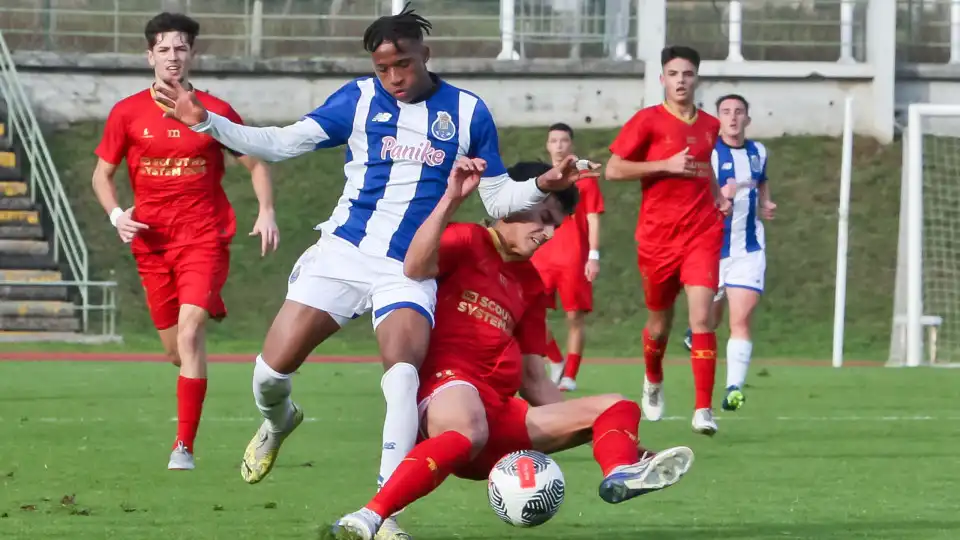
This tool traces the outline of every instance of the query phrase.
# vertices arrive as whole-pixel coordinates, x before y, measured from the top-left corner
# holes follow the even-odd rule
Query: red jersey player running
[[[93,177],[93,190],[124,243],[130,243],[150,312],[167,356],[181,369],[177,385],[178,430],[167,469],[186,470],[194,469],[194,445],[207,386],[204,327],[208,317],[219,320],[227,315],[221,294],[229,269],[229,246],[236,229],[235,216],[221,184],[225,170],[224,146],[208,135],[195,133],[178,122],[164,117],[164,107],[155,101],[154,86],[119,101],[110,112],[96,153],[99,158]],[[154,69],[155,84],[186,81],[200,24],[184,15],[163,13],[150,20],[145,27],[148,61]],[[261,162],[245,155],[237,158],[249,170],[261,210],[250,235],[260,235],[262,256],[270,246],[275,250],[280,237],[275,222],[269,169]],[[134,205],[124,211],[118,203],[114,175],[125,158],[133,190]],[[238,114],[225,102],[199,90],[196,94],[206,107],[241,123]]]
[[[711,155],[719,130],[718,119],[696,108],[694,99],[700,56],[692,47],[666,47],[661,53],[662,73],[660,78],[666,94],[666,103],[642,109],[629,120],[610,147],[612,154],[606,168],[606,178],[616,181],[642,181],[642,201],[636,234],[639,270],[643,281],[645,300],[649,314],[643,336],[646,371],[642,403],[644,413],[650,421],[658,421],[664,413],[662,361],[673,318],[673,306],[681,288],[685,289],[689,307],[689,323],[693,333],[691,357],[695,389],[695,410],[692,422],[694,431],[712,436],[718,429],[711,410],[716,367],[716,338],[708,319],[717,285],[723,230],[722,215],[730,211],[732,193],[721,193],[711,166]]]
[[[542,358],[546,335],[546,298],[538,273],[528,259],[576,206],[577,190],[572,187],[553,194],[527,211],[497,221],[490,230],[475,224],[447,224],[463,200],[476,188],[480,180],[478,174],[459,183],[452,178],[443,197],[413,238],[405,258],[404,272],[413,279],[438,279],[436,324],[425,361],[420,370],[419,404],[422,440],[408,455],[373,499],[363,508],[340,519],[334,526],[334,534],[347,533],[368,540],[374,538],[384,519],[430,493],[450,474],[473,480],[485,480],[496,462],[510,452],[533,449],[550,454],[593,441],[593,452],[604,476],[599,489],[600,498],[614,504],[673,485],[687,472],[694,458],[690,448],[677,447],[655,454],[638,449],[639,405],[616,394],[565,401],[546,373]],[[509,170],[512,179],[537,176],[550,168],[542,163],[520,163]],[[518,390],[527,401],[514,397]]]
[[[604,200],[597,181],[599,174],[594,169],[601,165],[590,163],[590,169],[582,171],[576,186],[579,191],[579,203],[572,216],[567,216],[552,241],[537,251],[532,260],[546,287],[547,296],[552,299],[559,293],[561,306],[565,312],[568,327],[567,354],[565,363],[552,333],[548,334],[547,356],[550,361],[551,377],[564,392],[576,390],[576,380],[584,348],[585,336],[585,316],[592,311],[593,301],[592,284],[599,272],[599,251],[600,215],[604,210]],[[546,147],[554,165],[561,163],[566,157],[573,154],[573,130],[566,124],[558,123],[549,127]]]

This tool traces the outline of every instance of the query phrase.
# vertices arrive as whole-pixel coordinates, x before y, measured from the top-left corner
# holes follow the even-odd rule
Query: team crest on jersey
[[[762,170],[760,159],[758,155],[751,155],[749,159],[752,172],[756,173],[760,173]]]
[[[448,113],[444,111],[437,112],[437,119],[431,124],[431,134],[440,141],[449,141],[456,135],[456,128],[453,122],[452,116]]]
[[[301,271],[301,265],[296,265],[289,277],[289,283],[292,284],[297,281]]]

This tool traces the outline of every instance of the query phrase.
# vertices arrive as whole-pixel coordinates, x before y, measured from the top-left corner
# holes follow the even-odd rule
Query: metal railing
[[[52,225],[51,254],[54,261],[58,263],[65,262],[73,279],[69,284],[78,288],[81,307],[83,311],[82,327],[85,332],[88,326],[87,311],[89,300],[88,250],[72,210],[29,99],[22,85],[2,31],[0,33],[0,97],[5,101],[7,112],[7,137],[25,157],[28,170],[24,170],[24,163],[17,163],[27,176],[31,201],[36,202],[39,195]]]
[[[90,334],[92,327],[90,317],[91,313],[99,313],[99,336],[102,341],[118,341],[119,337],[116,332],[117,296],[117,282],[113,281],[1,281],[0,285],[4,287],[76,287],[89,292],[94,290],[99,292],[100,302],[96,303],[89,299],[74,307],[74,313],[80,311],[84,333]]]

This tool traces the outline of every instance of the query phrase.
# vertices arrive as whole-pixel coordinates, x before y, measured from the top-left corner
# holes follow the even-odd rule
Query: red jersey
[[[531,261],[539,268],[550,266],[557,267],[578,267],[581,272],[587,261],[589,250],[589,228],[587,218],[587,214],[600,214],[604,212],[604,200],[597,180],[600,175],[594,171],[584,171],[576,183],[579,193],[579,201],[573,214],[566,217],[556,231],[552,239],[537,251]]]
[[[610,147],[611,152],[626,160],[637,162],[665,160],[687,148],[696,162],[697,174],[693,177],[676,177],[662,176],[643,179],[641,208],[635,238],[645,244],[673,246],[683,244],[713,227],[722,227],[721,217],[716,208],[711,183],[715,181],[711,164],[711,156],[719,131],[719,120],[699,109],[691,121],[680,118],[663,104],[640,109],[624,126]]]
[[[160,251],[179,246],[217,240],[230,242],[236,230],[235,215],[222,187],[225,165],[223,152],[226,148],[209,135],[197,133],[181,123],[163,116],[164,108],[154,100],[152,88],[123,99],[112,108],[105,125],[103,136],[94,154],[107,162],[117,166],[125,158],[134,196],[133,219],[149,226],[147,230],[139,232],[132,243],[134,253]],[[206,108],[237,123],[242,123],[240,116],[225,102],[205,92],[197,91],[196,95]]]
[[[546,340],[546,309],[547,301],[539,275],[529,260],[512,260],[502,251],[497,234],[479,224],[456,223],[448,226],[441,237],[435,327],[431,334],[429,349],[420,376],[432,376],[446,369],[454,369],[488,384],[505,397],[516,395],[522,381],[522,354],[544,355]]]

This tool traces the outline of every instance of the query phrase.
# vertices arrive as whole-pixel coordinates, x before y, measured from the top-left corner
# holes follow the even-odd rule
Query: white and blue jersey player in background
[[[379,18],[365,31],[364,46],[371,54],[377,76],[359,78],[344,85],[322,105],[295,123],[284,127],[244,127],[206,110],[179,84],[156,89],[172,111],[167,114],[239,152],[273,162],[323,148],[345,146],[345,188],[330,218],[319,226],[320,240],[304,252],[291,271],[286,299],[267,334],[253,374],[253,393],[265,420],[245,452],[241,472],[247,483],[259,482],[271,469],[283,439],[302,421],[303,413],[291,400],[291,376],[314,349],[348,321],[370,311],[385,371],[381,385],[387,403],[379,481],[384,482],[415,444],[418,425],[417,403],[418,369],[427,350],[435,306],[436,282],[412,280],[403,275],[403,260],[412,237],[445,193],[448,177],[482,176],[479,191],[487,212],[495,218],[526,209],[544,199],[550,191],[563,190],[576,180],[578,173],[573,156],[541,176],[522,183],[510,180],[500,157],[497,130],[488,107],[477,96],[442,81],[425,67],[430,54],[422,39],[431,23],[406,8],[401,14]],[[381,529],[389,539],[393,523]]]
[[[721,97],[716,104],[721,127],[719,137],[712,155],[712,165],[720,186],[736,185],[731,213],[725,218],[718,287],[711,314],[710,323],[715,330],[722,318],[725,296],[729,309],[730,337],[727,344],[726,355],[727,367],[726,396],[722,403],[724,410],[738,410],[745,400],[743,389],[753,349],[750,332],[751,316],[764,290],[766,264],[764,227],[761,218],[768,220],[773,219],[776,206],[771,200],[767,177],[767,150],[762,143],[747,139],[745,131],[750,123],[749,104],[741,95],[732,94]]]

